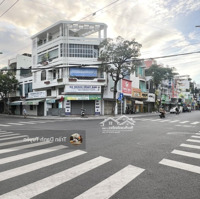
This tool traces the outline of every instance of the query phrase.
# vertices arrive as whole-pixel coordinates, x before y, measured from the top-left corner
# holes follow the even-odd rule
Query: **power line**
[[[141,58],[135,58],[130,60],[124,61],[127,63],[129,63],[133,61],[142,61],[152,59],[157,59],[173,57],[189,55],[194,54],[200,53],[200,51],[194,51],[196,52],[183,53],[179,54],[175,54],[163,56],[157,57]],[[83,66],[81,67],[90,66],[99,66],[109,64],[122,63],[124,62],[108,62],[106,63],[100,63],[84,64],[75,64],[77,63],[71,64],[69,62],[69,65],[75,67],[79,67]],[[26,68],[20,69],[1,69],[0,71],[21,70],[33,70],[35,71],[45,69],[50,69],[55,67],[53,66],[51,67],[47,67],[49,68],[44,67],[30,68],[32,67],[25,69]],[[64,67],[57,67],[60,68],[65,68],[70,66],[63,66]]]
[[[3,0],[0,4],[1,6],[3,4],[5,0]]]
[[[13,7],[20,1],[18,0],[16,0],[15,3],[10,6],[0,17],[1,17],[5,14]]]

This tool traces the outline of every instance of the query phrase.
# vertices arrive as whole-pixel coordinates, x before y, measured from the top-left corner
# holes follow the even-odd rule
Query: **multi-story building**
[[[22,109],[24,104],[24,107],[26,104],[24,100],[28,95],[29,92],[32,92],[32,74],[31,70],[32,66],[32,61],[31,54],[25,53],[21,55],[18,55],[14,58],[8,60],[8,69],[12,71],[15,75],[15,76],[19,83],[17,91],[9,94],[9,103],[10,109],[12,113],[18,115],[22,114]],[[29,112],[29,108],[31,107],[27,107]]]
[[[81,108],[86,109],[86,114],[102,114],[101,104],[102,106],[102,86],[106,85],[106,75],[100,71],[98,64],[98,55],[99,45],[107,36],[107,25],[103,23],[89,22],[60,21],[32,36],[32,55],[33,77],[33,88],[34,92],[30,93],[26,100],[31,101],[38,106],[39,115],[67,115],[80,114]]]

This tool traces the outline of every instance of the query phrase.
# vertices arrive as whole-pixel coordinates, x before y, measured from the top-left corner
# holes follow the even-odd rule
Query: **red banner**
[[[122,82],[122,93],[131,95],[132,93],[131,89],[132,87],[132,81],[123,79]]]

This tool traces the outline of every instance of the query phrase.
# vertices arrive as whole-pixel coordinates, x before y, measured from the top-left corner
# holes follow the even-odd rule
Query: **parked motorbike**
[[[85,109],[83,108],[81,108],[81,117],[84,117],[85,115]]]

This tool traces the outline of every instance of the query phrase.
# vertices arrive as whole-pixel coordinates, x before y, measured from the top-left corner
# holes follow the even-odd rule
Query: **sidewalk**
[[[98,116],[90,115],[84,117],[78,116],[62,116],[64,117],[58,116],[33,116],[29,115],[31,116],[27,116],[27,119],[32,119],[49,120],[101,120],[105,119],[109,117],[113,117],[113,115],[102,115]],[[156,113],[156,112],[154,113],[141,113],[131,114],[115,115],[114,118],[118,118],[124,115],[128,117],[133,118],[148,117],[157,116],[161,113]],[[22,115],[14,115],[0,114],[0,117],[5,117],[10,118],[8,117],[22,118],[24,119]]]

